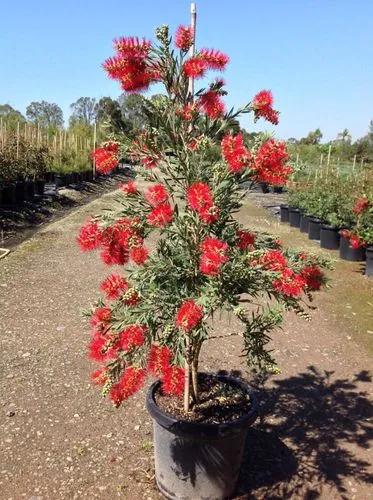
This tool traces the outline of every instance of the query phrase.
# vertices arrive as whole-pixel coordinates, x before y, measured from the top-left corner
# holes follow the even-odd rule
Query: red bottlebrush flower
[[[353,249],[357,249],[361,247],[365,246],[365,242],[359,238],[359,236],[352,234],[349,238],[349,244]]]
[[[203,49],[199,51],[198,56],[205,62],[208,69],[219,70],[224,70],[226,66],[229,61],[229,57],[225,54],[217,50],[211,49]]]
[[[357,215],[361,215],[362,213],[366,211],[370,204],[368,198],[364,196],[364,197],[357,199],[353,208],[353,212]]]
[[[248,231],[244,230],[239,230],[238,229],[237,234],[238,239],[237,246],[240,250],[245,250],[249,247],[254,245],[255,241],[255,235],[252,233]]]
[[[184,301],[181,305],[177,313],[176,318],[176,326],[177,326],[187,332],[195,328],[200,322],[203,317],[203,309],[195,303],[193,299],[189,299]]]
[[[229,134],[224,136],[221,143],[221,147],[222,155],[224,159],[227,163],[231,172],[239,172],[242,168],[248,167],[252,165],[252,157],[251,153],[245,146],[243,141],[243,137],[242,133],[235,136]]]
[[[107,330],[111,320],[111,311],[109,307],[100,307],[96,308],[91,317],[90,321],[91,325],[95,328],[96,331],[102,331]]]
[[[104,367],[93,372],[90,377],[93,384],[96,385],[101,386],[105,384],[107,380],[107,375],[106,370]]]
[[[96,169],[100,172],[105,174],[109,173],[117,167],[119,160],[119,147],[117,143],[112,142],[108,142],[101,147],[94,150],[92,156],[95,162]]]
[[[156,376],[161,377],[170,365],[172,354],[171,350],[165,346],[151,345],[148,361],[148,370]]]
[[[123,265],[128,262],[129,256],[127,249],[124,248],[116,243],[112,243],[112,244],[105,246],[100,255],[103,262],[108,265]]]
[[[119,345],[121,349],[127,352],[135,347],[140,347],[144,344],[145,340],[145,335],[148,329],[143,325],[139,325],[133,324],[125,328],[120,334],[119,341]]]
[[[176,366],[168,366],[164,372],[162,379],[162,389],[165,394],[168,395],[182,396],[184,389],[185,375],[185,371],[183,368]]]
[[[89,358],[97,362],[103,362],[115,358],[116,354],[116,351],[113,347],[111,340],[96,332],[92,337],[88,347],[89,354]]]
[[[94,220],[90,220],[81,228],[78,236],[77,241],[82,251],[90,251],[98,248],[100,244],[101,232],[98,225]]]
[[[213,198],[212,193],[210,187],[206,183],[200,182],[196,182],[188,187],[187,192],[187,200],[189,207],[198,212],[205,208],[210,208],[213,204]]]
[[[134,181],[130,181],[126,183],[123,183],[119,186],[121,191],[127,195],[129,196],[132,195],[136,195],[139,193],[137,187],[136,183]]]
[[[287,259],[280,250],[268,250],[264,255],[260,257],[259,262],[263,267],[269,270],[274,271],[280,271],[284,270],[287,266]]]
[[[286,165],[289,156],[286,150],[286,144],[283,142],[277,142],[273,139],[270,139],[261,145],[257,152],[255,160],[256,180],[275,185],[284,185],[292,171],[291,167]]]
[[[194,34],[193,29],[191,26],[179,26],[175,34],[175,46],[181,50],[187,52],[191,46],[192,46],[194,38]]]
[[[207,65],[205,61],[199,57],[198,56],[194,56],[190,58],[183,64],[183,71],[188,78],[200,78],[204,76],[207,69]]]
[[[129,256],[131,260],[133,260],[136,264],[141,265],[145,263],[148,258],[149,254],[148,250],[143,246],[136,246],[132,248],[131,248],[129,252]]]
[[[117,274],[112,274],[105,279],[101,284],[100,289],[105,293],[107,300],[115,300],[119,298],[128,288],[128,282],[121,276]]]
[[[197,182],[188,187],[187,192],[187,202],[190,208],[194,210],[198,213],[200,218],[207,224],[211,224],[217,220],[219,215],[219,209],[214,205],[213,200],[212,193],[208,185],[202,182]]]
[[[130,366],[126,368],[118,382],[112,386],[109,394],[111,399],[116,407],[120,406],[123,401],[137,392],[143,385],[145,381],[146,373],[144,369],[135,368]]]
[[[319,290],[322,284],[324,275],[322,271],[316,265],[310,265],[303,268],[300,274],[305,281],[307,288],[313,291]]]
[[[169,197],[169,195],[164,185],[162,184],[156,184],[150,187],[149,187],[145,193],[145,197],[148,202],[152,207],[156,207],[168,201]]]
[[[282,271],[281,276],[279,279],[274,280],[273,285],[276,291],[290,297],[296,297],[300,295],[306,285],[306,281],[301,275],[295,274],[293,270],[289,268],[287,268]]]
[[[140,160],[145,169],[152,169],[158,166],[159,160],[155,158],[150,156],[147,156],[140,159]]]
[[[200,271],[204,274],[210,276],[215,276],[219,274],[222,265],[229,260],[227,253],[229,247],[227,243],[220,240],[216,238],[209,237],[204,240],[201,245]]]
[[[194,103],[188,103],[181,108],[176,111],[176,114],[186,121],[190,121],[197,115],[198,111],[198,106]]]
[[[161,228],[172,222],[173,218],[173,208],[168,202],[163,204],[156,207],[148,214],[147,219],[148,223],[153,226]]]
[[[122,54],[128,58],[146,58],[151,48],[151,42],[144,39],[141,40],[137,37],[123,37],[114,40],[114,46],[118,53]]]
[[[212,119],[216,119],[220,117],[224,114],[225,110],[225,106],[219,94],[213,90],[209,90],[201,95],[198,100],[198,105],[202,108],[206,115]]]
[[[279,112],[272,108],[273,102],[273,97],[271,91],[264,90],[256,94],[252,102],[253,107],[255,115],[255,119],[262,117],[273,124],[277,125],[279,120]]]
[[[123,39],[117,43],[118,51],[117,55],[106,60],[103,65],[109,77],[120,81],[122,89],[128,92],[143,90],[147,89],[151,83],[159,78],[156,71],[148,65],[147,54],[149,47],[141,42],[137,44],[126,43],[131,39]]]

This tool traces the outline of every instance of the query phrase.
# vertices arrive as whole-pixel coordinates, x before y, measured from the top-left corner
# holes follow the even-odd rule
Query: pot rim
[[[175,418],[169,415],[159,408],[155,400],[155,394],[161,384],[160,380],[155,381],[149,388],[146,399],[146,407],[152,418],[160,425],[164,428],[175,434],[189,435],[195,438],[215,438],[233,434],[241,431],[243,428],[248,427],[254,423],[258,415],[258,405],[254,390],[248,383],[243,380],[227,375],[209,374],[215,376],[218,380],[230,382],[244,390],[250,396],[251,408],[247,414],[231,422],[217,424],[192,422]]]
[[[341,229],[335,226],[331,225],[325,223],[321,225],[321,229],[332,230],[339,233],[340,230]]]

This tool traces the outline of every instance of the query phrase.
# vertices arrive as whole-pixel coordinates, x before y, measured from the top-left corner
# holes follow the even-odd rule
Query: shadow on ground
[[[263,392],[260,420],[257,425],[249,430],[243,463],[238,484],[237,496],[241,498],[258,498],[255,493],[263,489],[264,496],[260,493],[259,498],[273,499],[301,498],[309,500],[319,497],[325,484],[338,492],[340,498],[345,499],[351,498],[351,492],[346,489],[345,480],[352,478],[358,482],[373,484],[373,477],[369,473],[369,463],[353,454],[349,449],[349,444],[367,449],[373,436],[373,430],[369,423],[369,419],[372,415],[373,406],[368,397],[368,393],[360,389],[356,383],[371,382],[371,375],[366,371],[361,371],[351,380],[333,378],[333,372],[321,372],[313,366],[309,366],[307,371],[283,380],[274,381],[274,388]],[[258,389],[264,384],[263,380],[258,383]]]

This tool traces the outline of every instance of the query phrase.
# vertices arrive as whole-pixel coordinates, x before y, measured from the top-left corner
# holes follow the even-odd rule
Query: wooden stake
[[[354,172],[356,164],[356,155],[354,155],[353,163],[352,170]]]
[[[96,122],[94,122],[93,135],[93,150],[97,149],[96,148],[97,130],[97,126]],[[97,177],[96,176],[96,165],[95,158],[93,155],[92,168],[93,174],[93,178]]]
[[[19,120],[17,123],[17,128],[16,145],[16,157],[18,160],[19,156],[19,135],[20,129]]]
[[[330,143],[328,151],[327,163],[327,166],[329,166],[330,162],[331,150],[332,146]]]
[[[189,50],[189,56],[192,57],[195,55],[195,51],[196,31],[196,20],[197,16],[196,5],[195,3],[191,3],[191,26],[193,33],[193,42]],[[194,100],[194,78],[190,77],[188,83],[188,93],[191,98],[191,100]]]

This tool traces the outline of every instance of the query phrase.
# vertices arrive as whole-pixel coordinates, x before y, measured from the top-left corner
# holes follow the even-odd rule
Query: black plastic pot
[[[270,191],[268,184],[269,183],[264,182],[260,182],[259,184],[263,193],[269,193]]]
[[[16,200],[17,202],[21,202],[25,200],[27,198],[26,191],[26,186],[24,181],[17,181],[15,184],[15,192]]]
[[[0,184],[0,205],[2,205],[3,201],[3,188]]]
[[[320,231],[320,245],[322,248],[334,250],[338,250],[340,245],[340,239],[339,230],[332,226],[322,224]]]
[[[300,223],[300,210],[297,208],[293,207],[289,207],[289,218],[290,226],[293,227],[298,227],[299,229]]]
[[[207,424],[177,420],[163,412],[157,405],[155,401],[155,395],[160,386],[160,381],[155,382],[150,388],[147,397],[147,408],[153,419],[154,437],[155,472],[158,488],[167,499],[182,499],[186,500],[199,499],[223,499],[231,496],[235,488],[241,464],[247,432],[250,425],[256,420],[258,412],[256,399],[250,387],[244,382],[229,376],[217,375],[217,379],[227,381],[245,390],[250,396],[252,407],[248,414],[230,423],[222,424]]]
[[[274,193],[279,194],[283,193],[283,186],[273,186],[273,191]]]
[[[309,217],[306,215],[302,213],[300,215],[300,222],[299,229],[300,227],[300,232],[304,233],[308,233],[309,229]]]
[[[34,181],[29,180],[25,182],[25,188],[26,198],[27,200],[31,200],[34,198],[35,192],[35,185]]]
[[[280,218],[281,222],[289,222],[289,209],[288,205],[283,204],[281,205],[280,206]]]
[[[373,276],[373,246],[370,246],[366,248],[366,262],[365,275],[368,276]]]
[[[3,186],[2,191],[2,196],[3,204],[6,205],[15,205],[16,203],[16,188],[15,184],[8,184]]]
[[[62,187],[66,185],[66,175],[62,174],[56,174],[55,177],[55,183],[57,188]]]
[[[341,235],[340,242],[340,258],[344,260],[357,262],[365,260],[365,247],[361,246],[356,249],[350,246],[348,239]]]
[[[42,180],[40,179],[35,182],[35,193],[40,196],[42,196],[44,193],[45,184],[45,180]]]
[[[309,221],[308,238],[311,240],[320,240],[321,222],[318,218],[309,217]]]

